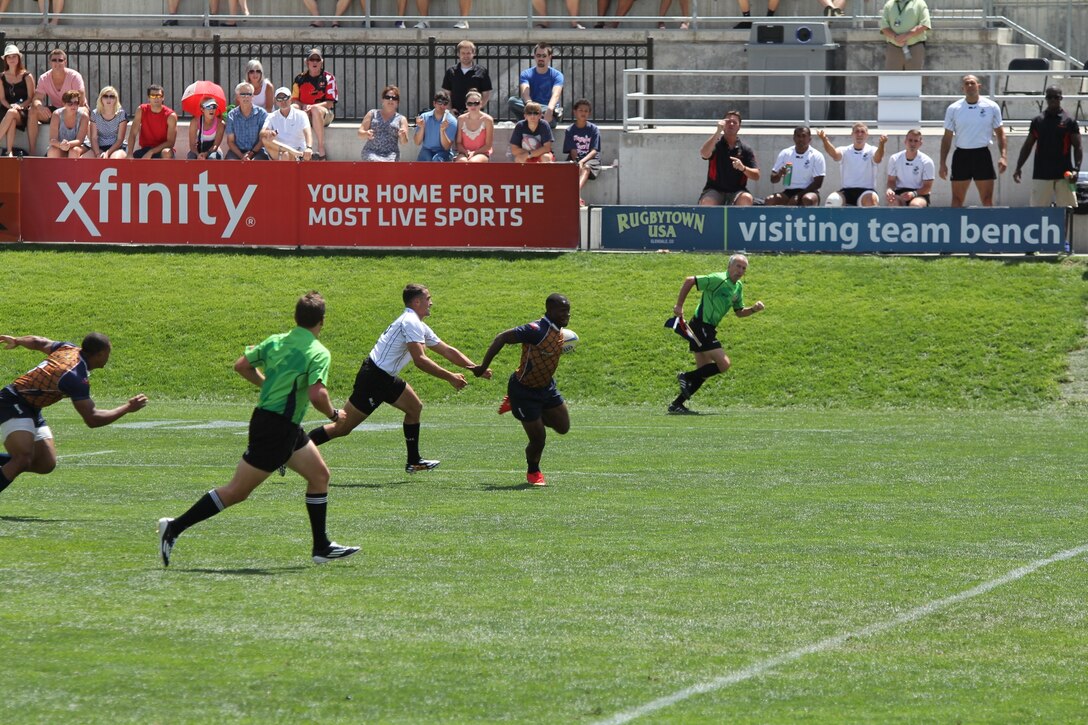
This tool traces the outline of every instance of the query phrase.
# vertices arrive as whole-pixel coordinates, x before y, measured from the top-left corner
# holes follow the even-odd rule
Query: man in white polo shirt
[[[265,149],[274,157],[280,160],[310,160],[312,156],[312,130],[307,114],[291,105],[291,91],[284,87],[279,87],[274,94],[276,109],[268,116],[261,134]]]
[[[468,385],[465,376],[445,369],[426,356],[425,349],[429,348],[456,365],[474,372],[476,376],[491,379],[491,370],[478,371],[478,366],[455,348],[441,341],[423,319],[429,315],[432,302],[429,290],[420,284],[408,284],[402,294],[405,310],[381,335],[357,374],[352,395],[343,407],[344,415],[339,421],[316,428],[307,435],[318,447],[331,439],[347,435],[384,402],[404,412],[403,428],[407,450],[406,473],[412,473],[431,470],[439,465],[439,460],[424,460],[419,453],[419,436],[422,404],[413,387],[397,375],[411,362],[423,371],[449,383],[458,391]]]
[[[980,96],[981,84],[976,76],[968,75],[963,78],[964,98],[953,103],[947,108],[944,124],[944,135],[941,142],[939,175],[943,179],[949,179],[947,156],[954,142],[956,149],[953,155],[951,172],[952,208],[962,208],[970,183],[974,179],[982,206],[993,207],[993,191],[996,175],[989,146],[996,134],[1000,152],[998,171],[1003,174],[1007,168],[1007,145],[1000,108],[994,101]]]
[[[793,137],[794,145],[782,150],[774,163],[771,173],[771,183],[775,184],[782,180],[784,190],[766,197],[764,204],[770,206],[780,205],[793,206],[818,206],[820,202],[819,192],[826,174],[826,161],[823,155],[811,146],[811,129],[805,125],[794,128]]]

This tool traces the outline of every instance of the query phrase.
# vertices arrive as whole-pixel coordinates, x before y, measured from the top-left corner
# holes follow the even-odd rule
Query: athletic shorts
[[[722,348],[722,344],[716,337],[716,328],[705,323],[696,317],[688,321],[689,328],[702,342],[701,346],[694,341],[689,339],[689,348],[691,352],[707,352],[716,349]]]
[[[242,457],[249,465],[264,471],[271,473],[287,463],[295,451],[305,447],[310,441],[302,427],[280,414],[259,408],[255,408],[250,420],[248,446]]]
[[[35,441],[54,438],[51,431],[42,415],[41,410],[13,397],[11,393],[4,391],[0,393],[0,442],[6,439],[12,432],[19,431],[32,432]]]
[[[407,387],[407,383],[397,376],[392,376],[385,372],[368,357],[364,362],[357,374],[352,394],[349,398],[349,402],[362,413],[369,415],[380,406],[383,402],[391,404],[397,400]]]
[[[594,157],[584,164],[584,166],[589,172],[588,180],[594,180],[598,178],[601,170],[601,165],[599,157]]]
[[[541,417],[543,410],[552,409],[565,403],[553,380],[548,386],[541,388],[533,388],[525,386],[516,379],[516,375],[512,374],[509,380],[507,393],[510,401],[512,415],[520,421],[535,421]]]
[[[741,194],[747,193],[746,189],[725,192],[707,186],[702,192],[699,201],[701,202],[705,199],[711,199],[716,205],[723,206],[730,206],[735,205],[737,200]]]
[[[842,188],[839,193],[843,198],[845,206],[858,206],[860,197],[867,192],[872,192],[875,190],[863,188],[851,187],[851,188]]]
[[[781,192],[783,196],[787,198],[790,205],[800,206],[802,203],[802,197],[807,193],[813,193],[817,198],[817,204],[820,200],[820,196],[818,192],[808,192],[804,189],[797,188],[799,189],[786,189]]]
[[[953,154],[951,169],[951,181],[979,180],[996,180],[996,174],[989,146],[972,149],[965,149],[957,148]]]
[[[897,188],[893,191],[897,196],[907,192],[917,192],[916,189],[901,188]],[[931,204],[929,194],[925,194],[923,195],[918,195],[917,197],[925,200],[928,206]]]

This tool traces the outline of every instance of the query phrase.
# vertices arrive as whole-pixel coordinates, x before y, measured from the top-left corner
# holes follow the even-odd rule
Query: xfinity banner
[[[608,249],[723,250],[925,254],[930,253],[1060,253],[1067,250],[1065,209],[1044,208],[892,209],[765,207],[730,208],[726,207],[603,207],[601,221],[601,247]]]
[[[353,247],[412,247],[577,248],[580,238],[576,168],[568,164],[525,165],[240,162],[20,159],[21,235],[23,241]]]

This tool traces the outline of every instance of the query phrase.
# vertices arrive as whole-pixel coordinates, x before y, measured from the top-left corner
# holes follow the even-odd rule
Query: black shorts
[[[716,205],[723,206],[730,206],[735,205],[738,198],[743,194],[748,193],[746,188],[734,191],[723,191],[707,186],[703,190],[699,199],[700,203],[704,199],[711,199]]]
[[[137,149],[132,153],[132,157],[136,159],[141,159],[149,154],[153,147],[142,147]],[[163,158],[162,151],[158,152],[149,156],[149,158],[155,159],[159,159]],[[168,149],[172,151],[174,149]]]
[[[553,381],[547,386],[543,388],[534,388],[528,387],[519,382],[513,373],[509,379],[507,393],[509,397],[512,415],[520,421],[533,421],[539,419],[542,415],[543,410],[554,408],[564,404],[564,400]]]
[[[705,323],[696,317],[688,322],[688,326],[698,339],[701,340],[702,344],[696,344],[695,341],[689,339],[689,348],[691,352],[705,352],[716,349],[722,348],[722,344],[716,337],[716,328]]]
[[[893,192],[898,196],[907,192],[912,192],[917,194],[917,189],[897,188]],[[920,198],[925,200],[928,206],[930,203],[930,194],[925,194],[923,195],[919,194],[916,198]]]
[[[407,383],[397,376],[392,376],[385,372],[368,357],[364,362],[357,374],[354,385],[349,401],[353,406],[365,415],[369,415],[380,406],[383,402],[393,404],[401,395],[407,387]]]
[[[282,415],[256,407],[250,419],[248,447],[242,457],[249,465],[264,471],[271,473],[287,463],[295,451],[305,447],[310,441],[302,427]]]
[[[979,180],[996,180],[996,174],[989,146],[972,149],[965,149],[957,148],[953,154],[950,181]]]
[[[844,205],[849,206],[857,206],[860,198],[863,193],[874,191],[870,189],[854,187],[849,188],[844,188],[839,191],[842,196],[844,201]]]
[[[0,424],[15,418],[31,418],[36,428],[44,427],[46,423],[40,408],[29,405],[15,394],[5,389],[0,389]]]
[[[798,188],[796,189],[785,189],[780,193],[788,200],[790,205],[800,206],[805,194],[810,193],[814,194],[819,202],[820,196],[818,192],[809,192],[802,188]]]

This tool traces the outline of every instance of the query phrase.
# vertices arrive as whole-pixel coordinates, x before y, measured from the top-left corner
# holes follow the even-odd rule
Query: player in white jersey
[[[920,151],[923,141],[921,129],[911,129],[907,134],[905,140],[905,150],[893,154],[889,161],[885,197],[889,206],[907,206],[917,208],[924,208],[930,205],[930,193],[935,179],[935,167],[932,159]]]
[[[429,290],[422,285],[408,284],[402,294],[405,310],[381,335],[357,374],[352,394],[344,406],[344,418],[310,431],[309,438],[317,445],[348,434],[384,402],[404,412],[403,428],[407,450],[406,472],[411,473],[433,469],[439,465],[439,460],[424,460],[419,453],[419,437],[422,403],[413,388],[398,375],[410,362],[423,371],[448,382],[458,391],[468,385],[464,375],[446,370],[428,357],[424,351],[428,348],[455,364],[472,372],[479,377],[491,378],[491,370],[478,371],[478,366],[457,349],[441,341],[423,319],[429,315],[432,302]]]
[[[975,75],[967,75],[962,79],[965,98],[952,103],[947,109],[944,122],[944,135],[941,143],[939,175],[943,179],[949,179],[949,171],[946,160],[954,140],[956,149],[953,155],[951,172],[952,208],[962,208],[970,183],[974,179],[982,206],[993,207],[993,189],[996,178],[989,146],[996,135],[1000,152],[998,167],[999,173],[1004,173],[1007,168],[1007,143],[999,106],[991,100],[980,96],[981,84]]]
[[[868,143],[869,132],[866,124],[859,122],[853,125],[852,130],[853,144],[840,147],[834,147],[822,129],[817,134],[823,143],[826,152],[832,159],[840,163],[842,188],[838,192],[847,206],[879,206],[879,197],[876,191],[877,185],[877,169],[883,158],[888,136],[882,134],[876,147]]]
[[[826,174],[826,162],[822,154],[811,147],[811,130],[805,126],[795,127],[793,135],[794,145],[782,150],[778,155],[772,168],[771,179],[772,184],[782,181],[785,187],[783,191],[767,197],[764,205],[818,206],[820,202],[819,190]]]

